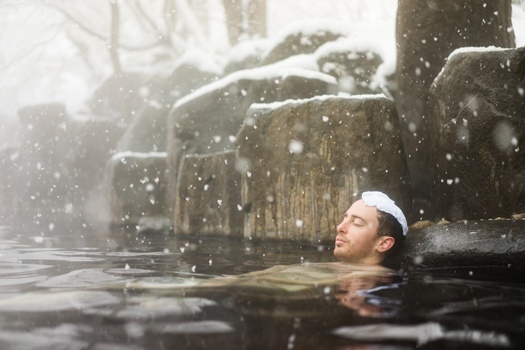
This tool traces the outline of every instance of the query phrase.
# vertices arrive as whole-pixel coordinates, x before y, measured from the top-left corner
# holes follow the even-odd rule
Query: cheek
[[[364,235],[362,236],[356,237],[354,240],[355,245],[359,247],[359,249],[364,250],[366,250],[373,246],[374,243],[373,240],[369,239],[369,237]]]

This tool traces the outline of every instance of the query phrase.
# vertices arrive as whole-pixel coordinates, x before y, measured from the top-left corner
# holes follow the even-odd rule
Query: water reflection
[[[401,325],[379,324],[375,325],[343,327],[337,329],[332,333],[346,338],[358,340],[372,340],[377,341],[392,340],[410,340],[415,341],[417,346],[421,346],[434,341],[446,339],[461,342],[465,342],[500,348],[507,348],[511,346],[510,340],[506,335],[495,332],[489,332],[471,329],[464,330],[460,329],[456,330],[446,330],[439,323],[429,322],[418,325]]]
[[[524,344],[525,284],[491,275],[458,270],[439,273],[403,272],[334,263],[330,248],[292,242],[259,244],[215,239],[204,240],[175,237],[138,237],[132,234],[113,237],[110,245],[107,239],[85,235],[83,240],[54,240],[62,243],[46,247],[32,239],[12,232],[0,231],[0,349],[123,349],[266,349],[270,348],[309,349],[329,348],[348,349],[403,349],[428,346],[443,348],[519,348]]]

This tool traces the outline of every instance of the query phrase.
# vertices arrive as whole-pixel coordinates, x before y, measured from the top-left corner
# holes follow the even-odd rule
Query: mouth
[[[346,242],[345,240],[339,237],[336,237],[335,244],[337,246],[339,246],[345,244]]]

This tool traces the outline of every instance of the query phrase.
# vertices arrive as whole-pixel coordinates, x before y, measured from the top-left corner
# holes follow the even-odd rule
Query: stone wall
[[[234,151],[226,151],[220,153],[205,155],[189,155],[184,158],[180,172],[177,191],[178,198],[175,207],[175,220],[173,224],[175,234],[206,235],[215,235],[242,238],[243,218],[240,185],[241,175],[235,168],[236,157]]]
[[[410,207],[410,187],[403,149],[399,132],[397,116],[393,102],[379,95],[355,98],[327,97],[268,105],[254,105],[248,112],[243,127],[237,136],[239,169],[242,173],[242,196],[243,206],[248,209],[244,227],[244,237],[251,238],[303,239],[313,241],[332,240],[343,214],[363,190],[384,190],[406,211]]]
[[[242,126],[246,112],[253,102],[269,102],[311,97],[334,92],[337,88],[335,84],[335,79],[322,73],[311,72],[298,76],[297,72],[293,74],[277,73],[271,69],[254,72],[239,72],[223,80],[213,84],[180,101],[171,112],[168,124],[168,166],[172,175],[169,180],[169,203],[174,208],[179,197],[178,192],[182,161],[186,155],[197,154],[204,155],[236,149],[236,135]],[[177,222],[177,217],[173,217],[173,221]]]
[[[397,89],[395,98],[409,169],[413,183],[414,207],[409,216],[414,220],[434,218],[432,203],[433,197],[431,153],[433,145],[430,141],[433,130],[431,124],[433,118],[430,114],[429,95],[430,86],[445,64],[447,58],[455,49],[463,47],[514,47],[514,32],[512,28],[512,9],[510,0],[477,1],[467,0],[441,1],[399,0],[397,9],[396,32],[397,57],[396,72]],[[426,211],[421,216],[420,209]]]
[[[141,219],[148,217],[157,217],[163,219],[167,216],[166,195],[167,172],[166,167],[166,153],[139,153],[125,152],[115,154],[108,163],[105,182],[110,187],[105,190],[109,197],[109,208],[110,216],[109,225],[138,225]]]
[[[445,218],[449,220],[509,217],[513,214],[525,212],[525,148],[523,144],[525,137],[525,104],[523,80],[525,76],[525,49],[477,49],[459,50],[451,55],[441,74],[434,83],[431,92],[433,107],[432,119],[434,135],[432,157],[435,168],[434,184],[436,219]]]

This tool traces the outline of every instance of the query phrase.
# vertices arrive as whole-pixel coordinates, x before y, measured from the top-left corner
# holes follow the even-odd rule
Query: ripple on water
[[[150,296],[148,297],[137,297],[128,299],[128,303],[125,308],[117,312],[114,316],[118,318],[138,320],[143,319],[155,319],[168,316],[177,316],[181,317],[186,316],[193,316],[202,313],[202,307],[217,306],[216,302],[208,299],[195,297],[183,298],[175,298],[165,297],[159,298],[155,296]]]
[[[86,349],[89,345],[87,341],[72,338],[64,336],[50,336],[47,334],[36,334],[22,331],[22,332],[10,330],[4,331],[0,329],[0,348],[4,348],[3,345],[7,349],[41,350],[42,349],[64,349],[77,350]]]
[[[48,279],[37,284],[38,287],[55,288],[86,288],[90,287],[97,288],[106,287],[116,285],[123,285],[124,281],[128,278],[123,276],[118,276],[100,269],[92,268],[94,269],[84,269],[72,271],[68,273],[48,278]]]
[[[234,331],[234,329],[231,325],[227,323],[222,321],[210,320],[199,321],[178,323],[172,323],[156,325],[152,327],[157,333],[180,334],[205,334],[226,333],[230,333]]]
[[[5,312],[54,312],[63,311],[86,310],[97,307],[118,304],[121,299],[108,292],[104,291],[62,291],[60,292],[31,292],[0,300],[0,311]]]
[[[26,261],[47,261],[70,262],[93,262],[105,260],[105,257],[99,254],[97,256],[90,252],[78,252],[62,250],[41,248],[37,250],[33,249],[26,249],[3,251],[0,255],[3,261],[11,261],[15,262]]]
[[[44,269],[52,267],[48,265],[36,264],[32,264],[10,263],[0,263],[0,275],[3,279],[6,276],[13,275],[30,274],[38,271]]]
[[[2,277],[0,280],[0,287],[15,286],[30,284],[41,282],[45,280],[47,278],[44,276],[39,276],[35,275],[36,276],[22,276]]]
[[[135,276],[148,275],[156,273],[156,272],[152,270],[144,269],[132,268],[128,266],[127,266],[123,268],[116,268],[106,269],[105,271],[110,274],[116,275],[127,276]]]

